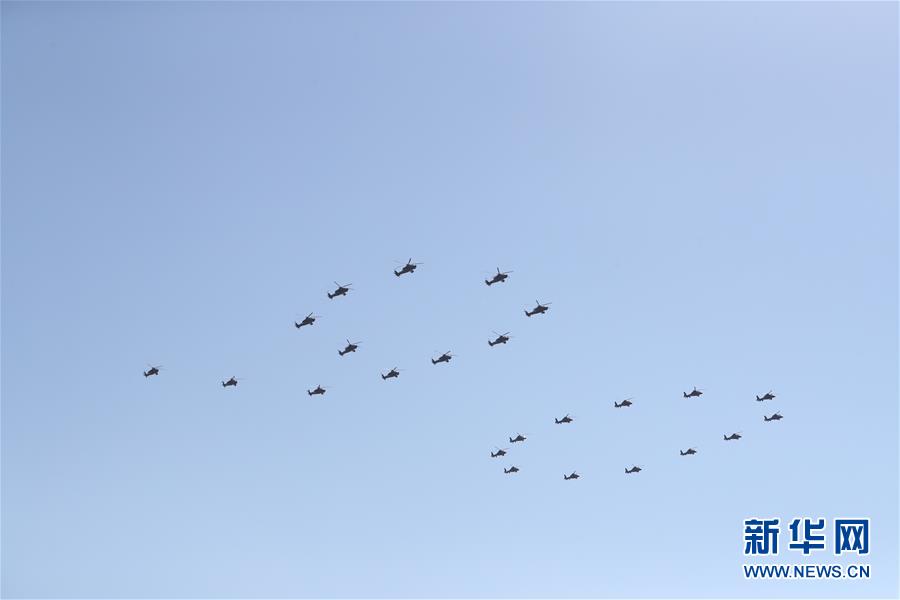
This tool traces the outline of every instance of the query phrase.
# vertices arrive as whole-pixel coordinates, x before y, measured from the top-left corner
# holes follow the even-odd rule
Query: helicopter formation
[[[554,418],[554,423],[558,425],[573,423],[575,419],[568,413],[561,418]],[[730,434],[723,434],[724,441],[736,441],[743,438],[742,432],[734,432]],[[633,406],[632,397],[613,403],[614,408],[621,408]],[[509,450],[508,448],[502,449],[495,447],[496,452],[490,452],[491,459],[506,456]],[[690,447],[685,450],[679,450],[679,455],[683,457],[696,455],[699,451],[694,447]],[[762,415],[765,422],[777,421],[785,418],[777,411],[770,416]],[[630,468],[625,467],[625,474],[636,474],[644,470],[642,466],[634,465]],[[701,396],[703,392],[695,387],[691,392],[682,392],[684,398]],[[521,443],[526,441],[527,437],[519,433],[514,437],[509,437],[509,443]],[[505,474],[516,473],[520,471],[520,467],[514,466],[509,469],[504,469]],[[570,475],[564,475],[564,480],[572,480],[577,479],[581,476],[574,472]],[[773,400],[774,395],[771,391],[763,396]],[[756,400],[761,400],[761,396],[756,396]]]
[[[552,303],[536,300],[535,308],[523,310],[527,318],[547,314]],[[483,282],[489,287],[499,283],[506,283],[512,271],[502,271],[497,266],[496,273]],[[415,263],[411,258],[398,269],[392,271],[396,277],[415,273],[417,268],[424,263]],[[352,289],[352,284],[341,284],[335,281],[335,290],[325,293],[330,300],[347,295]],[[314,325],[320,316],[310,312],[299,321],[292,322],[297,330]],[[512,337],[509,332],[501,333],[494,331],[495,338],[487,340],[490,347],[507,344]],[[448,350],[436,357],[430,358],[432,365],[449,364],[455,355]],[[337,352],[341,357],[357,352],[361,342],[352,342],[347,338],[345,347]],[[402,369],[393,366],[388,372],[379,374],[383,381],[399,378]],[[145,379],[159,375],[162,365],[148,365],[148,369],[142,372]],[[306,389],[308,396],[324,396],[328,388],[318,384],[314,389]],[[632,397],[612,402],[615,409],[633,407]],[[690,392],[682,392],[682,398],[700,398],[705,392],[694,386]],[[554,423],[558,425],[571,424],[576,419],[568,413],[560,418],[554,417]],[[219,382],[223,388],[237,387],[240,379],[232,375],[229,379]],[[509,444],[522,444],[529,438],[521,433],[508,437]],[[491,458],[502,458],[508,454],[509,448],[497,448],[489,454]],[[756,402],[771,401],[777,397],[771,390],[761,396],[755,395]],[[742,431],[723,435],[723,441],[736,441],[742,439]],[[698,450],[692,446],[684,450],[679,450],[680,457],[698,455]],[[763,415],[764,422],[780,421],[784,418],[778,411],[769,416]],[[562,476],[565,481],[577,480],[582,477],[576,470]],[[637,474],[643,470],[643,466],[633,465],[629,468],[625,468],[625,474]],[[520,468],[514,464],[503,469],[504,474],[514,474],[520,472]]]

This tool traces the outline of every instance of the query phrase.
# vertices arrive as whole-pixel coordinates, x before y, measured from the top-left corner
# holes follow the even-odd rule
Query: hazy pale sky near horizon
[[[6,597],[896,597],[898,590],[897,4],[893,3],[2,3],[2,596]],[[871,581],[744,581],[743,518],[871,517]],[[764,563],[848,563],[826,552],[807,558],[784,547]],[[499,460],[488,453],[518,431],[530,438]],[[390,271],[408,257],[424,263],[414,275],[395,278]],[[487,288],[482,281],[496,267],[514,271],[508,283]],[[522,312],[537,300],[553,303],[548,314],[528,320]],[[333,280],[354,284],[349,297],[328,301]],[[291,321],[313,310],[322,318],[299,332]],[[507,346],[488,348],[493,329],[515,336]],[[448,349],[457,355],[450,365],[432,366],[428,359]],[[337,356],[346,338],[363,341],[356,355]],[[148,363],[165,365],[156,379],[141,376]],[[405,370],[397,381],[378,377],[394,365]],[[308,398],[306,388],[332,386],[325,397]],[[680,397],[695,384],[707,393],[698,400]],[[631,395],[636,405],[617,411],[611,403]],[[569,427],[552,423],[567,412],[577,417]],[[233,375],[243,379],[235,390],[218,383]],[[691,445],[701,452],[687,459],[677,453]],[[772,388],[774,402],[753,401]],[[763,423],[776,410],[785,420]]]

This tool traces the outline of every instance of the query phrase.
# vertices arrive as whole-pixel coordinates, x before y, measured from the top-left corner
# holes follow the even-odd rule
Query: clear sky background
[[[2,592],[5,597],[276,597],[897,596],[898,573],[897,5],[893,3],[596,3],[592,4],[2,3]],[[742,579],[744,517],[871,517],[871,581],[763,582]],[[842,563],[828,552],[807,559],[787,549],[768,563]],[[488,453],[518,431],[530,437],[501,460]],[[390,271],[408,257],[424,263],[413,276],[396,278]],[[489,288],[482,281],[496,267],[515,271],[507,283]],[[296,331],[291,320],[314,310],[322,316],[314,327]],[[333,280],[354,284],[349,297],[328,301]],[[542,318],[524,318],[536,299],[554,303]],[[488,348],[492,329],[516,336],[507,346]],[[459,355],[449,365],[431,366],[429,358],[448,349]],[[347,338],[363,342],[355,356],[337,357]],[[383,382],[378,374],[394,366],[405,369],[398,380]],[[144,379],[147,362],[165,365],[161,377]],[[334,386],[323,399],[304,392],[319,383]],[[680,397],[695,384],[707,393],[696,401]],[[779,397],[764,405],[753,398],[771,388]],[[615,411],[611,403],[631,395],[633,408]],[[569,427],[552,424],[567,411],[578,419]],[[231,374],[243,379],[235,390],[219,386]],[[762,423],[776,409],[785,420]]]

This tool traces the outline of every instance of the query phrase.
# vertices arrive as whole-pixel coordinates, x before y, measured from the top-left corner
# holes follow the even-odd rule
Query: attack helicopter
[[[229,380],[225,381],[222,381],[221,384],[223,388],[230,387],[236,387],[238,384],[238,379],[232,376]]]
[[[775,413],[769,417],[764,416],[764,421],[766,422],[777,421],[783,419],[783,416],[776,412],[777,413]]]
[[[757,395],[756,397],[756,401],[762,401],[771,400],[775,399],[776,396],[773,394],[771,390],[765,394],[761,397]]]
[[[683,392],[683,398],[700,397],[703,393],[703,391],[699,390],[695,387],[694,387],[692,391],[688,393]]]
[[[697,450],[693,448],[689,448],[685,451],[679,451],[681,456],[686,456],[693,455],[697,453]]]
[[[161,365],[157,366],[148,365],[149,369],[146,371],[142,371],[145,378],[152,376],[158,375],[162,367]]]
[[[351,343],[348,338],[347,342],[347,346],[343,350],[339,350],[338,353],[341,357],[348,353],[356,352],[358,346],[361,342]]]
[[[527,438],[521,434],[519,432],[515,438],[511,437],[509,438],[509,442],[512,443],[516,443],[525,441]]]
[[[432,358],[431,361],[434,366],[441,363],[449,363],[454,356],[449,350],[436,359]]]
[[[300,322],[294,322],[294,326],[298,329],[304,326],[313,325],[319,316],[312,313],[310,313]]]
[[[327,390],[320,385],[319,385],[313,390],[307,390],[307,392],[309,396],[318,395],[323,395],[325,394]]]
[[[497,266],[497,273],[489,280],[485,280],[486,285],[490,286],[496,283],[501,283],[505,282],[509,275],[514,271],[502,272],[500,270]]]
[[[519,468],[515,466],[512,466],[508,469],[504,468],[504,473],[507,474],[511,474],[519,472]]]
[[[724,441],[728,441],[737,440],[741,439],[742,437],[740,433],[734,433],[729,436],[727,435],[723,435],[723,437]]]
[[[394,269],[393,273],[398,277],[404,274],[413,273],[419,265],[424,263],[413,263],[410,257],[409,261],[398,271]]]
[[[581,476],[576,472],[574,471],[569,475],[564,474],[564,480],[575,480],[579,478]]]
[[[509,332],[502,334],[498,334],[495,330],[494,332],[497,337],[492,341],[488,341],[489,346],[493,347],[498,344],[505,344],[510,340]]]
[[[401,370],[395,367],[394,367],[386,374],[381,374],[381,379],[386,380],[392,378],[398,378]]]
[[[505,456],[507,453],[508,449],[506,449],[496,448],[496,452],[491,452],[490,454],[491,458],[495,458]]]
[[[632,406],[631,398],[630,398],[622,400],[619,404],[614,401],[614,407],[617,408],[628,407]]]
[[[529,317],[546,313],[549,309],[549,306],[553,303],[549,303],[542,304],[538,301],[536,301],[537,306],[530,311],[527,309],[525,309],[525,316]]]
[[[575,420],[568,414],[566,414],[562,419],[558,419],[554,418],[555,424],[566,424],[571,423]]]
[[[335,291],[331,293],[327,293],[328,298],[333,299],[339,296],[345,296],[351,289],[352,284],[348,284],[344,285],[334,282],[337,287]]]
[[[634,466],[630,469],[625,468],[625,473],[628,474],[638,473],[642,471],[642,468],[638,466]]]

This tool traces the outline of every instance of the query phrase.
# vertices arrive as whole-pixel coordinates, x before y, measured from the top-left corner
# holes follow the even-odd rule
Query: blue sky
[[[6,597],[890,597],[898,594],[897,4],[834,3],[442,3],[2,3],[2,594]],[[742,519],[752,516],[872,517],[871,581],[748,582],[742,578]],[[519,430],[530,437],[503,462],[487,454]],[[424,263],[413,276],[396,279],[390,271],[409,256]],[[482,281],[496,267],[515,271],[506,284],[487,288]],[[545,316],[526,320],[522,311],[537,299],[554,304]],[[333,280],[355,284],[348,298],[326,299]],[[296,331],[291,320],[312,311],[323,315],[314,327]],[[491,330],[513,332],[509,345],[489,349]],[[449,348],[458,357],[436,368],[428,358]],[[363,342],[355,355],[337,357],[347,338]],[[396,365],[404,369],[400,379],[384,383],[377,375]],[[147,362],[166,366],[160,378],[144,380]],[[304,392],[320,383],[333,386],[323,399]],[[680,397],[695,384],[707,392],[697,401]],[[763,406],[753,398],[771,388],[779,397]],[[634,407],[615,411],[611,402],[631,395]],[[567,411],[577,418],[568,428],[552,424]],[[805,562],[791,551],[767,562]],[[233,375],[244,380],[225,391],[218,382]],[[688,460],[676,453],[690,445],[701,452]],[[636,477],[622,474],[633,463],[646,469]],[[807,562],[845,562],[827,554]],[[777,409],[784,421],[761,422]]]

